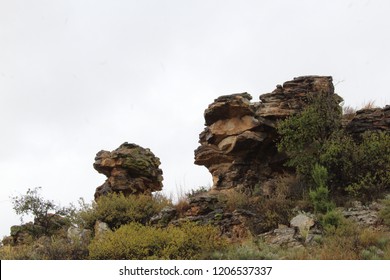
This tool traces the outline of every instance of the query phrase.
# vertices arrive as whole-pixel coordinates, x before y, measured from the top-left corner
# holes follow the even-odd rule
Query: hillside
[[[163,172],[160,168],[160,160],[152,151],[137,144],[125,142],[113,151],[99,151],[95,157],[94,168],[107,177],[106,181],[96,188],[93,204],[81,202],[79,207],[71,206],[60,209],[50,201],[41,197],[38,189],[29,190],[26,195],[14,198],[14,208],[18,214],[33,214],[35,221],[12,227],[10,236],[3,239],[0,254],[0,259],[390,259],[390,105],[378,109],[371,104],[359,110],[342,107],[342,97],[335,93],[331,76],[302,76],[277,86],[272,92],[261,95],[256,102],[249,93],[239,93],[217,97],[204,111],[205,127],[199,136],[199,146],[195,151],[195,164],[205,166],[212,175],[214,185],[210,188],[201,187],[187,194],[175,203],[158,193],[163,189]]]

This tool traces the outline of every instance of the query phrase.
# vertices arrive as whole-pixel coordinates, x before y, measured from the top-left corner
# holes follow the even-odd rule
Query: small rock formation
[[[357,138],[366,131],[390,131],[390,105],[388,105],[383,108],[362,109],[356,112],[356,114],[350,122],[346,124],[346,130],[352,135]]]
[[[78,244],[82,243],[83,244],[89,244],[92,236],[92,231],[88,229],[82,229],[78,227],[77,227],[72,226],[68,228],[67,233],[67,237],[70,242],[70,243],[74,244],[74,243]]]
[[[283,163],[285,156],[277,152],[276,144],[277,136],[275,125],[278,121],[303,110],[307,105],[312,95],[321,93],[330,95],[342,102],[341,97],[334,93],[332,78],[328,76],[303,76],[284,83],[283,86],[278,85],[274,91],[260,96],[260,102],[251,102],[252,97],[247,93],[235,94],[218,97],[206,110],[204,114],[206,127],[200,135],[200,145],[195,151],[195,164],[206,166],[212,175],[214,189],[223,189],[236,188],[240,190],[250,191],[254,186],[283,171]]]
[[[315,220],[310,215],[306,214],[299,214],[290,220],[290,227],[285,225],[279,225],[278,228],[266,233],[258,235],[268,244],[287,247],[289,248],[294,247],[301,247],[306,244],[310,244],[315,241],[315,236],[321,237],[322,233],[316,226]]]
[[[101,238],[105,233],[110,232],[111,232],[111,230],[106,222],[96,221],[94,228],[95,238]]]
[[[166,206],[157,214],[150,219],[150,224],[153,225],[162,227],[166,227],[169,223],[171,221],[175,218],[177,217],[177,212],[176,208],[170,206]]]
[[[369,205],[364,205],[359,201],[354,201],[352,207],[351,207],[342,211],[342,214],[347,218],[355,222],[361,226],[364,227],[375,227],[380,224],[379,211],[381,210],[382,206],[376,202],[374,202]]]
[[[290,221],[290,226],[298,229],[301,235],[307,235],[307,234],[311,228],[315,225],[315,221],[314,218],[306,214],[300,214],[296,216]]]
[[[121,192],[125,195],[138,194],[150,194],[155,191],[160,191],[162,188],[162,171],[159,167],[161,161],[148,149],[143,148],[135,144],[130,144],[126,142],[112,152],[101,150],[103,151],[98,152],[95,158],[94,168],[99,172],[107,176],[107,179],[104,184],[97,188],[95,192],[95,199],[102,195],[112,192]]]

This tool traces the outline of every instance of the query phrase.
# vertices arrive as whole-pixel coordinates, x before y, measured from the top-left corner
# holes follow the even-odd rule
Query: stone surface
[[[99,238],[105,234],[106,232],[110,232],[111,230],[108,225],[107,223],[100,221],[96,221],[94,228],[95,238]]]
[[[70,227],[69,227],[67,231],[67,237],[70,242],[73,243],[79,244],[80,242],[84,244],[88,244],[91,238],[92,234],[91,230],[87,229],[83,229],[76,227],[72,227],[74,226]]]
[[[353,202],[353,206],[349,208],[342,211],[342,214],[347,218],[352,220],[360,225],[360,226],[365,227],[374,227],[380,224],[379,213],[381,206],[377,203],[375,202],[369,205],[362,205],[362,203],[358,201]]]
[[[267,244],[288,247],[288,248],[295,247],[303,247],[302,243],[298,240],[298,234],[296,229],[281,225],[278,228],[267,233],[261,234],[259,237],[264,240]]]
[[[216,99],[209,105],[204,114],[206,127],[200,135],[199,146],[195,152],[195,164],[205,166],[213,176],[213,189],[223,189],[236,188],[247,192],[252,190],[255,186],[284,171],[283,163],[286,157],[277,152],[276,143],[278,137],[275,127],[277,121],[302,111],[307,105],[312,95],[323,93],[331,95],[341,102],[341,98],[335,94],[331,76],[306,76],[296,78],[279,86],[272,92],[260,96],[260,102],[251,102],[252,97],[247,93],[242,93],[222,96]]]
[[[168,225],[169,223],[170,222],[177,217],[177,212],[176,208],[170,206],[166,206],[156,215],[151,218],[150,220],[150,224],[152,225],[156,225],[161,226],[163,227]]]
[[[363,132],[368,131],[386,131],[390,132],[390,105],[388,105],[383,108],[364,109],[357,111],[353,119],[346,124],[346,130],[355,137],[359,137]]]
[[[94,168],[99,172],[107,176],[107,179],[104,184],[97,188],[95,192],[95,199],[102,195],[112,192],[121,192],[125,195],[138,194],[150,194],[155,191],[158,191],[162,189],[162,171],[159,167],[161,161],[148,149],[143,148],[135,144],[130,144],[126,142],[112,152],[106,151],[102,151],[98,152],[95,158]]]
[[[307,236],[307,235],[309,231],[315,224],[315,219],[306,214],[298,214],[298,215],[291,219],[290,224],[291,227],[296,228],[300,231],[298,232],[303,236]]]

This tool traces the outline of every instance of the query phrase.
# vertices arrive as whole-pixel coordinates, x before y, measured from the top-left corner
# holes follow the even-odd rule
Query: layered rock
[[[388,105],[383,108],[362,109],[356,112],[356,114],[351,121],[346,124],[346,130],[355,137],[359,137],[363,133],[366,131],[390,131],[390,105]]]
[[[95,192],[95,199],[102,195],[112,192],[121,193],[125,195],[138,194],[150,194],[155,191],[158,191],[162,189],[162,171],[159,167],[161,161],[148,149],[143,148],[135,144],[130,144],[126,142],[112,152],[101,150],[103,151],[98,152],[95,158],[94,168],[99,172],[107,176],[107,179],[104,184],[97,188]]]
[[[319,93],[331,95],[341,102],[341,98],[335,94],[331,76],[303,76],[284,83],[283,86],[278,85],[274,91],[260,96],[260,102],[251,102],[252,97],[247,93],[235,94],[218,97],[206,110],[204,114],[206,127],[200,135],[200,145],[195,152],[195,164],[206,166],[212,175],[214,189],[221,189],[236,188],[249,191],[257,185],[283,171],[283,163],[285,156],[277,152],[276,143],[278,137],[275,128],[277,121],[302,111],[309,103],[312,97]]]

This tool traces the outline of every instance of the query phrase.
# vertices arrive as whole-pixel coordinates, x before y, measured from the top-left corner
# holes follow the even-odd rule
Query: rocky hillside
[[[191,255],[181,247],[169,254],[165,251],[151,254],[158,258],[199,258],[208,253],[207,258],[242,258],[229,250],[250,240],[262,240],[255,250],[259,257],[272,246],[283,248],[303,248],[303,255],[290,258],[317,258],[332,246],[332,236],[338,236],[338,242],[346,242],[348,236],[355,234],[360,251],[354,255],[335,255],[335,258],[363,258],[363,253],[382,258],[390,257],[390,237],[377,246],[374,236],[369,243],[365,235],[380,232],[380,237],[389,235],[390,215],[390,200],[382,200],[390,191],[390,105],[383,108],[365,108],[342,116],[341,97],[334,92],[331,76],[302,76],[277,86],[272,92],[260,95],[256,101],[249,93],[242,93],[220,96],[204,110],[205,127],[199,136],[199,146],[195,151],[195,164],[206,167],[212,175],[213,183],[211,189],[202,188],[191,192],[175,204],[157,193],[163,188],[160,161],[150,150],[135,144],[123,143],[115,151],[98,151],[93,166],[98,172],[107,176],[107,180],[95,190],[95,202],[67,215],[63,212],[47,213],[41,217],[36,217],[35,222],[13,227],[10,236],[3,240],[3,254],[6,247],[11,253],[14,248],[50,248],[54,246],[47,236],[58,235],[70,258],[149,258],[141,253],[150,245],[142,243],[148,238],[128,240],[130,247],[144,246],[132,255],[115,251],[109,254],[114,238],[125,239],[129,236],[153,234],[161,238],[171,231],[180,236],[194,236],[192,240],[200,239]],[[30,258],[32,253],[14,254],[14,258]],[[56,258],[45,251],[41,256]],[[204,240],[220,240],[216,243],[209,243]],[[376,251],[366,251],[374,245]],[[39,197],[35,196],[37,202],[44,203]],[[164,238],[163,245],[171,242]],[[287,258],[275,254],[275,258]],[[210,252],[219,252],[218,257]]]

